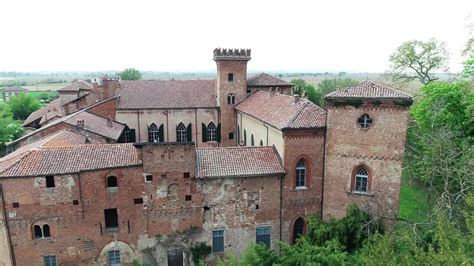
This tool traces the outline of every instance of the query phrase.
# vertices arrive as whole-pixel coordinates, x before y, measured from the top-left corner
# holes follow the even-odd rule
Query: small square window
[[[77,200],[73,200],[73,205],[78,205],[79,203],[79,201]]]
[[[192,196],[190,195],[186,195],[185,198],[186,201],[191,201],[192,200]]]
[[[224,230],[217,230],[212,232],[212,252],[214,253],[219,252],[223,252],[224,250]]]
[[[264,226],[260,227],[257,227],[256,230],[256,242],[257,244],[261,243],[265,245],[266,247],[270,248],[271,243],[271,239],[270,236],[271,230],[270,226]]]
[[[43,256],[43,258],[44,266],[57,266],[57,260],[55,255],[46,255],[48,256]]]
[[[146,175],[145,178],[146,182],[152,182],[153,180],[153,176],[150,174]]]
[[[229,132],[228,136],[230,140],[234,139],[234,133],[233,132]]]
[[[117,265],[121,265],[120,252],[120,250],[111,250],[109,251],[108,252],[108,260],[109,264],[107,265],[113,265],[113,266]]]
[[[234,76],[233,73],[229,73],[228,76],[228,81],[231,82],[234,80]]]
[[[183,177],[186,178],[190,178],[190,173],[188,172],[184,172]]]
[[[19,206],[20,206],[18,202],[15,202],[11,205],[13,205],[13,208],[19,208]]]
[[[55,187],[55,185],[54,176],[47,176],[45,177],[46,179],[46,187],[49,188]]]
[[[143,202],[143,198],[135,198],[134,200],[134,204],[143,204],[144,200]]]

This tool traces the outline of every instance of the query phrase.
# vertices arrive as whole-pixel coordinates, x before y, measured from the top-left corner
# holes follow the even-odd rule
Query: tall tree
[[[13,114],[14,119],[22,120],[26,119],[31,113],[37,110],[41,107],[41,105],[38,99],[37,99],[33,96],[29,94],[21,93],[20,95],[11,97],[8,102],[9,109],[10,109]]]
[[[390,56],[391,68],[391,72],[395,81],[408,82],[417,79],[423,84],[427,84],[438,79],[433,72],[438,70],[447,71],[447,63],[449,59],[448,53],[445,47],[445,43],[433,39],[427,42],[416,40],[406,42],[399,46],[396,51]]]
[[[128,68],[119,73],[121,79],[124,80],[139,80],[142,78],[142,74],[136,69],[132,68]]]
[[[321,106],[324,104],[323,101],[324,96],[340,88],[344,88],[349,87],[358,83],[358,81],[350,78],[343,78],[345,79],[340,78],[328,79],[327,78],[318,83],[318,90],[321,94],[319,103],[317,103]]]

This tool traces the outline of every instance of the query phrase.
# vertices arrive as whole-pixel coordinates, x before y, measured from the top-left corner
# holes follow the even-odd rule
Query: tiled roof
[[[270,86],[292,86],[292,84],[268,74],[264,73],[263,73],[256,75],[247,79],[247,84],[249,87]]]
[[[60,99],[56,99],[52,101],[46,106],[41,108],[34,112],[29,115],[27,119],[23,122],[22,126],[26,126],[31,123],[36,121],[37,120],[41,120],[43,123],[47,121],[47,119],[43,119],[45,115],[49,112],[57,112],[59,115],[60,107]],[[51,118],[55,116],[49,116]]]
[[[373,81],[366,80],[350,87],[341,89],[328,94],[325,97],[325,99],[352,98],[357,98],[380,99],[412,99],[412,96],[404,92]]]
[[[81,89],[88,90],[92,90],[93,88],[92,84],[89,83],[81,80],[74,82],[58,90],[58,92],[76,92],[80,90]]]
[[[37,176],[77,173],[83,171],[140,165],[141,164],[136,149],[133,144],[87,144],[74,146],[33,149],[18,156],[6,161],[0,160],[0,177]],[[3,164],[7,164],[6,168]]]
[[[325,121],[326,115],[325,110],[306,99],[301,99],[295,103],[295,98],[292,96],[275,93],[271,93],[262,91],[257,91],[236,106],[235,109],[258,119],[273,126],[278,129],[290,128],[294,129],[301,128],[320,128],[325,126]]]
[[[216,148],[196,149],[196,176],[199,178],[237,177],[264,176],[276,175],[285,173],[285,171],[278,154],[275,148],[267,146],[265,147],[238,147]]]
[[[149,81],[121,81],[122,91],[121,89],[119,103],[117,109],[132,109],[155,108],[184,108],[207,107],[217,107],[216,92],[216,80],[171,80],[167,81],[153,80]]]
[[[85,111],[83,112],[79,112],[75,113],[71,116],[65,117],[67,119],[63,119],[63,122],[77,127],[77,121],[82,120],[84,121],[84,129],[96,134],[112,139],[117,140],[120,136],[125,126],[124,124],[114,121],[112,121],[112,125],[110,128],[108,125],[108,119],[99,115]]]

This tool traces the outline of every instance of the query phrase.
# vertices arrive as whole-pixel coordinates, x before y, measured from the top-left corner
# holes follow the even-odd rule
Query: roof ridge
[[[296,119],[306,107],[310,102],[309,100],[306,100],[299,108],[295,113],[291,119],[290,117],[290,120],[286,123],[285,123],[284,127],[288,127],[295,119],[296,121]],[[296,102],[295,104],[297,104]]]
[[[13,167],[20,163],[21,161],[32,153],[33,153],[33,149],[32,149],[25,151],[25,152],[18,155],[19,158],[12,164],[8,167],[1,171],[0,170],[0,175]],[[14,157],[10,159],[14,159],[16,157]],[[1,164],[1,160],[0,162]],[[21,156],[22,155],[24,156]]]

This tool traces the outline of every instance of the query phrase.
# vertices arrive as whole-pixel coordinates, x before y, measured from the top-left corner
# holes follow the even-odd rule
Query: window
[[[231,105],[235,104],[235,95],[233,94],[228,94],[227,99],[227,104],[233,104]]]
[[[260,146],[263,146],[263,140],[260,141]]]
[[[112,250],[108,251],[108,265],[111,266],[120,266],[120,250]]]
[[[306,183],[306,164],[304,159],[301,159],[297,162],[296,167],[296,188],[301,188],[305,187]]]
[[[170,266],[185,265],[183,262],[183,250],[180,248],[176,249],[171,249],[167,250],[167,260],[168,264],[166,265]]]
[[[246,131],[244,128],[243,139],[243,146],[246,146],[247,144],[247,136]]]
[[[19,206],[20,206],[18,202],[13,202],[12,206],[14,207],[12,208],[19,208]]]
[[[55,185],[54,176],[46,176],[46,186],[47,188],[51,188],[55,187]]]
[[[185,195],[185,201],[191,201],[192,199],[192,195]]]
[[[271,241],[270,237],[271,231],[271,227],[269,226],[263,226],[261,227],[257,227],[256,230],[256,242],[257,244],[261,243],[265,245],[268,248],[272,247],[271,246]]]
[[[118,218],[117,209],[113,208],[115,209],[105,209],[104,211],[105,225],[106,229],[111,229],[118,228],[119,224],[118,223]]]
[[[148,127],[148,141],[151,142],[159,142],[160,140],[159,135],[159,131],[157,126],[153,123]]]
[[[305,233],[304,232],[305,223],[303,218],[299,217],[295,222],[294,224],[293,233],[293,241],[291,242],[295,243],[298,238]]]
[[[79,203],[79,201],[77,200],[73,200],[73,205],[78,205]]]
[[[125,126],[125,128],[120,137],[119,140],[120,143],[125,143],[136,142],[136,140],[135,129],[131,129],[127,126]]]
[[[143,202],[143,198],[135,198],[134,200],[134,204],[143,204],[144,200]]]
[[[255,146],[254,137],[253,133],[251,136],[251,146]]]
[[[234,80],[234,76],[233,73],[228,73],[228,81],[232,82]]]
[[[210,141],[214,141],[218,140],[216,138],[216,135],[217,137],[216,130],[217,132],[215,124],[212,122],[210,122],[207,127],[207,140]]]
[[[42,230],[40,225],[34,225],[34,237],[35,239],[39,239],[43,238],[43,235]]]
[[[57,260],[55,255],[46,255],[48,256],[43,256],[43,258],[44,266],[57,266]]]
[[[50,228],[48,224],[44,224],[43,227],[43,237],[46,238],[50,238],[51,236],[50,232]]]
[[[368,114],[365,114],[358,118],[358,123],[362,128],[366,128],[370,127],[373,121]]]
[[[153,175],[149,174],[148,173],[145,177],[146,182],[152,182],[153,180]]]
[[[116,176],[110,176],[108,177],[107,178],[107,187],[110,188],[114,188],[118,187],[118,183],[117,178]]]
[[[367,169],[363,167],[359,167],[356,172],[355,177],[355,181],[354,190],[357,192],[367,193],[368,191],[368,185],[369,175]]]
[[[233,132],[229,132],[228,135],[229,140],[235,139],[234,138],[234,133]]]
[[[190,172],[184,172],[183,174],[183,178],[190,178]]]
[[[179,123],[176,129],[176,132],[177,142],[191,142],[192,140],[192,131],[191,124],[190,124],[186,127],[183,123]]]
[[[224,230],[217,230],[212,232],[212,252],[214,253],[219,252],[223,252],[224,250]]]

